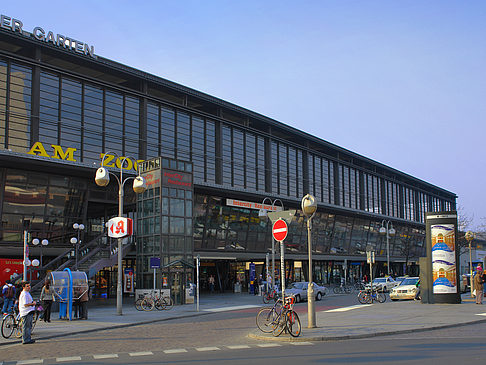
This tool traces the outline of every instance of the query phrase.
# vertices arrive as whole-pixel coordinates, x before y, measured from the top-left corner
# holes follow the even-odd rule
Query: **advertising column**
[[[457,236],[457,215],[456,211],[451,211],[447,212],[442,212],[426,213],[426,226],[427,256],[430,263],[431,272],[429,276],[429,285],[426,285],[432,293],[434,303],[448,303],[453,304],[461,302],[459,283],[459,271],[458,267],[459,261],[459,254],[456,240]]]

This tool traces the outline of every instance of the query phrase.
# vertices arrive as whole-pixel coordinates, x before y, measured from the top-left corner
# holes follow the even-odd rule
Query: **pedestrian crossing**
[[[14,361],[8,361],[0,362],[0,365],[28,365],[33,364],[56,363],[64,364],[72,362],[100,360],[115,359],[119,359],[127,356],[131,358],[157,355],[159,353],[163,353],[167,355],[171,355],[184,354],[196,351],[197,352],[215,352],[233,350],[245,350],[253,348],[274,348],[286,346],[311,346],[315,343],[303,341],[301,342],[277,343],[266,343],[247,345],[236,345],[214,346],[202,347],[182,348],[170,349],[154,352],[156,351],[146,351],[123,353],[91,354],[93,355],[77,356],[63,357],[43,359],[34,359]]]

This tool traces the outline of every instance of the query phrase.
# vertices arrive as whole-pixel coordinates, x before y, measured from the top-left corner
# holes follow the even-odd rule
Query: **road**
[[[166,322],[91,333],[39,341],[33,345],[15,345],[3,346],[0,350],[0,360],[7,364],[22,364],[21,360],[42,359],[42,364],[77,363],[104,364],[148,364],[171,363],[184,364],[205,363],[258,364],[263,362],[271,364],[322,363],[348,364],[353,363],[390,363],[419,364],[430,363],[452,364],[462,363],[465,358],[476,363],[484,363],[482,359],[486,354],[484,350],[484,324],[459,327],[441,330],[366,339],[329,342],[314,342],[292,343],[268,342],[251,339],[246,336],[255,326],[254,321],[257,308],[235,311],[218,313]],[[355,296],[343,296],[328,297],[319,303],[317,310],[322,310],[355,304]],[[302,316],[306,316],[306,302],[295,306]],[[323,322],[318,326],[326,326]]]

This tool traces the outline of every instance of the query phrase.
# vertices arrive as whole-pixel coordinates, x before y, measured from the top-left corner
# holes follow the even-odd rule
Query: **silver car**
[[[296,303],[307,299],[307,294],[308,282],[295,282],[290,284],[288,288],[286,288],[286,295],[291,294],[295,296]],[[327,292],[327,288],[314,283],[314,290],[315,298],[317,301],[321,300],[323,296],[325,296]]]

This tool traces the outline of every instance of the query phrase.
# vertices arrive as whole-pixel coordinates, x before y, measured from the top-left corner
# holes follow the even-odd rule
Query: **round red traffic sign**
[[[288,232],[288,227],[287,223],[283,220],[279,218],[273,225],[272,233],[275,240],[277,241],[281,241],[285,240],[286,237]]]

